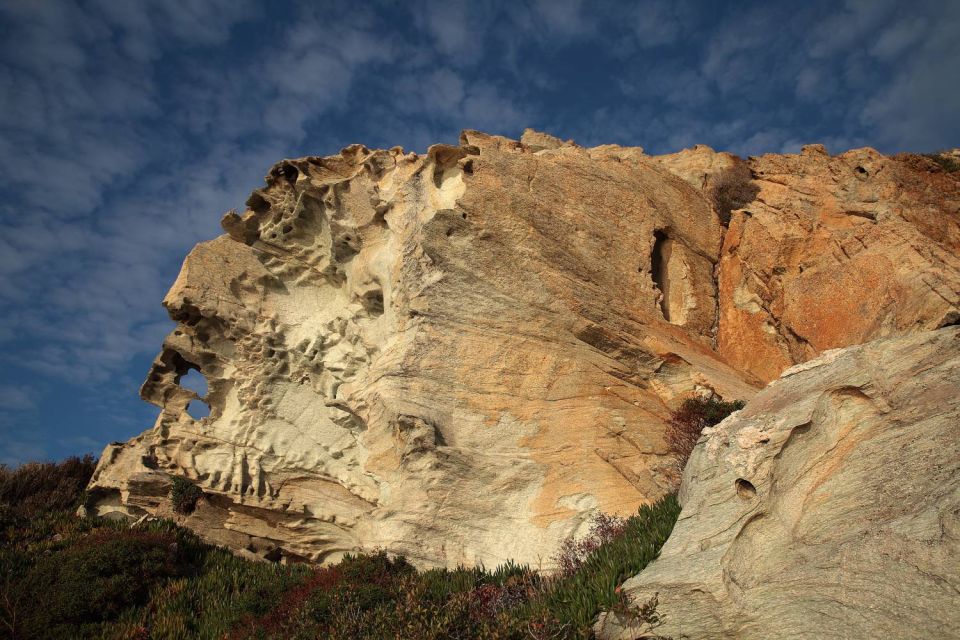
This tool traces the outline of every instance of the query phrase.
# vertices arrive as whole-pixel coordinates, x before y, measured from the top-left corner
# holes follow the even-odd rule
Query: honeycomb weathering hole
[[[746,480],[739,477],[735,482],[736,491],[739,497],[745,500],[748,500],[756,496],[756,490],[753,484]]]

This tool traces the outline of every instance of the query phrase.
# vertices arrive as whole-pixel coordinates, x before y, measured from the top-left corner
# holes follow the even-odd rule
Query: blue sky
[[[560,0],[521,2],[245,2],[241,0],[112,1],[0,0],[0,434],[0,463],[99,451],[109,441],[129,438],[152,425],[157,410],[137,399],[137,389],[171,324],[159,303],[191,245],[218,235],[221,212],[240,205],[273,163],[283,157],[334,153],[349,143],[423,150],[433,142],[455,142],[462,127],[518,136],[526,125],[586,144],[620,143],[664,154],[699,142],[743,155],[796,150],[802,143],[823,142],[832,153],[867,144],[886,152],[960,147],[960,3],[949,1],[775,2],[611,2]]]

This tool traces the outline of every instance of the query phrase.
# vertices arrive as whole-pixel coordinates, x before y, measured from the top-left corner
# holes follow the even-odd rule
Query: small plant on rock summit
[[[759,188],[752,180],[752,173],[747,163],[737,157],[734,165],[722,171],[717,175],[710,192],[711,199],[722,224],[725,226],[729,224],[733,210],[742,208],[754,200],[759,192]]]
[[[941,152],[921,154],[925,157],[931,160],[941,167],[946,173],[952,173],[960,171],[960,158],[947,152],[941,151]]]

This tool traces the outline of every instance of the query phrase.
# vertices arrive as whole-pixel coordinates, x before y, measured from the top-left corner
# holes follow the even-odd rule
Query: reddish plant
[[[227,639],[232,640],[240,640],[252,637],[266,637],[272,634],[283,632],[314,593],[334,589],[341,583],[343,577],[339,567],[333,566],[316,570],[299,585],[285,593],[279,604],[264,615],[258,617],[250,616],[241,621]]]
[[[491,619],[501,612],[519,606],[528,601],[534,588],[528,579],[519,577],[513,578],[502,584],[482,584],[469,592],[469,602],[471,613],[476,619]]]
[[[677,458],[678,470],[682,471],[704,429],[718,424],[734,411],[741,409],[745,404],[741,401],[725,402],[717,399],[689,398],[683,402],[680,407],[673,412],[666,433],[666,438],[671,451]]]
[[[559,551],[555,554],[554,559],[558,566],[560,575],[567,577],[576,573],[587,560],[598,548],[623,534],[626,524],[626,520],[617,516],[601,513],[595,515],[592,521],[589,533],[579,540],[571,536],[562,543]]]

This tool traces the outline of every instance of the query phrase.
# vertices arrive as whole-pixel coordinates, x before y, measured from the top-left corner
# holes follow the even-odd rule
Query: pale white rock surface
[[[643,604],[657,595],[664,624],[655,630],[611,613],[597,625],[600,638],[663,637],[738,640],[794,639],[960,638],[960,326],[831,351],[789,371],[758,394],[745,408],[703,434],[684,472],[681,492],[682,514],[659,559],[622,586],[629,598]]]
[[[262,556],[325,561],[359,549],[385,548],[427,566],[521,561],[548,569],[561,539],[582,529],[597,510],[626,515],[675,488],[679,479],[663,436],[670,409],[692,392],[746,399],[756,391],[751,378],[728,367],[709,349],[717,306],[713,271],[723,231],[704,196],[634,148],[584,149],[535,132],[525,134],[526,143],[466,131],[460,146],[432,146],[427,155],[349,147],[338,156],[284,161],[271,170],[267,187],[252,194],[244,215],[229,213],[222,222],[228,234],[195,247],[163,303],[179,325],[168,337],[140,393],[162,409],[154,429],[105,451],[91,486],[98,513],[170,515],[169,475],[187,477],[207,493],[195,513],[180,520],[210,540]],[[210,391],[203,398],[180,383],[195,368],[205,377]],[[200,402],[209,405],[209,417],[196,412]],[[658,240],[671,251],[655,251]]]

